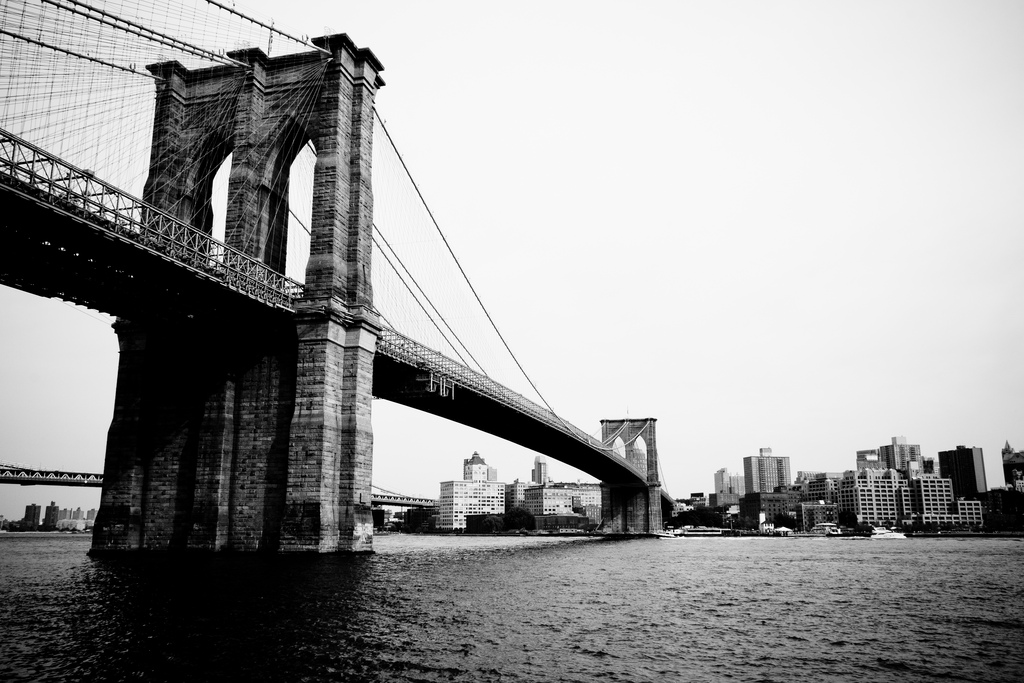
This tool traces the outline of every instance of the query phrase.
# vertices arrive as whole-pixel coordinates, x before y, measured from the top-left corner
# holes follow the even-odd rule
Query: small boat
[[[872,532],[870,537],[873,539],[907,539],[906,535],[898,530],[894,530],[883,527],[873,527]]]

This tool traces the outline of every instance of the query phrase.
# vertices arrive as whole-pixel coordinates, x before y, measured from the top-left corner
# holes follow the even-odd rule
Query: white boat
[[[722,536],[725,530],[721,528],[707,527],[698,527],[684,527],[681,531],[681,535],[686,537],[715,536]]]
[[[883,527],[873,527],[871,537],[873,539],[905,539],[907,538],[905,534],[901,532]]]

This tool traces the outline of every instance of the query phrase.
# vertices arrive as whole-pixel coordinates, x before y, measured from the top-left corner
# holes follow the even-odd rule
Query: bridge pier
[[[371,510],[372,444],[371,408],[373,356],[379,328],[367,320],[345,325],[337,312],[323,312],[307,309],[298,313],[298,377],[296,391],[296,406],[292,420],[288,467],[288,484],[281,547],[284,551],[371,551],[373,524]]]
[[[622,455],[626,461],[647,472],[647,485],[602,483],[602,514],[603,528],[610,534],[648,534],[663,531],[661,492],[655,430],[656,418],[630,419],[617,420],[602,420],[602,441],[617,444],[622,447]]]
[[[279,270],[284,265],[289,167],[307,141],[316,148],[310,252],[304,289],[292,314],[270,310],[222,311],[201,320],[136,319],[116,323],[121,351],[114,415],[108,437],[102,498],[93,537],[93,551],[151,549],[330,552],[372,550],[371,480],[373,360],[379,324],[373,308],[371,280],[372,212],[371,168],[374,94],[382,84],[378,59],[342,34],[313,40],[331,56],[313,52],[270,59],[258,49],[231,53],[251,68],[214,67],[190,72],[177,62],[149,66],[159,80],[147,200],[203,230],[210,231],[210,184],[220,163],[234,150],[229,196],[227,243]]]
[[[286,483],[288,431],[294,403],[294,334],[287,320],[265,325],[257,338],[246,339],[244,334],[201,323],[182,326],[143,325],[121,320],[115,325],[121,349],[113,420],[109,430],[101,503],[93,536],[93,550],[180,549],[207,550],[260,550],[277,548]],[[204,348],[211,338],[221,350]]]

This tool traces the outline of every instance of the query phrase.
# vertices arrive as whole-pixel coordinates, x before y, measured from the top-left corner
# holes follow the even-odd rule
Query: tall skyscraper
[[[911,469],[910,463],[921,463],[921,452],[920,445],[907,444],[905,436],[895,436],[891,438],[891,444],[880,446],[878,450],[880,459],[885,469],[895,469],[905,474]]]
[[[778,486],[787,486],[791,485],[789,456],[772,456],[772,448],[760,448],[758,456],[748,456],[743,458],[744,468],[744,478],[745,494],[753,493],[772,492]]]
[[[977,447],[968,448],[962,445],[958,445],[955,450],[939,452],[939,464],[943,476],[951,479],[954,496],[958,498],[976,498],[978,493],[987,491],[987,486],[982,449]]]
[[[548,473],[548,464],[545,456],[540,455],[535,457],[533,470],[531,474],[532,480],[535,484],[542,485],[547,484],[550,480]]]

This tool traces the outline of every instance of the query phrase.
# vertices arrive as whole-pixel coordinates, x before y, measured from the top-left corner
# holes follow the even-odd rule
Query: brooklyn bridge
[[[206,9],[225,33],[191,36],[156,14],[147,22],[76,0],[44,0],[40,3],[11,2],[1,36],[5,53],[20,56],[0,63],[5,102],[0,129],[0,189],[5,247],[0,254],[0,284],[44,297],[54,297],[113,315],[120,350],[116,392],[103,466],[101,503],[93,538],[93,551],[172,549],[263,551],[371,551],[371,505],[383,498],[373,491],[372,398],[390,401],[487,432],[570,465],[602,481],[602,527],[614,534],[657,532],[672,501],[661,481],[654,418],[603,419],[600,435],[589,434],[560,417],[543,398],[501,335],[429,210],[373,103],[384,83],[382,59],[343,33],[316,37],[289,35],[211,0]],[[215,209],[218,182],[227,186],[224,214]],[[241,34],[252,46],[235,48]]]

